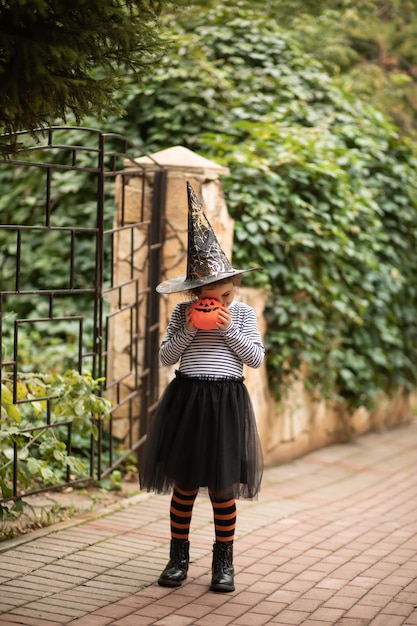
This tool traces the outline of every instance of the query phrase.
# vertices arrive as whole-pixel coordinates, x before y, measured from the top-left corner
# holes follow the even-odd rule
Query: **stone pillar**
[[[230,260],[233,241],[233,221],[228,213],[219,176],[227,174],[229,170],[181,146],[175,146],[146,157],[136,159],[142,167],[153,166],[152,158],[168,172],[166,210],[165,214],[166,224],[165,241],[162,253],[163,280],[186,274],[188,235],[188,203],[186,181],[190,182],[203,207],[223,250]],[[184,299],[184,293],[177,294],[161,295],[161,313],[160,324],[162,340],[173,309],[176,303]],[[160,387],[162,391],[174,373],[175,367],[169,368],[160,369]]]

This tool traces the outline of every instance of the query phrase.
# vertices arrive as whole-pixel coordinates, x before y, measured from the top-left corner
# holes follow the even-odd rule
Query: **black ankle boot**
[[[212,579],[210,589],[211,591],[230,592],[235,590],[234,581],[233,554],[233,542],[216,542],[213,545]]]
[[[189,541],[187,541],[172,539],[170,546],[170,559],[167,565],[159,577],[158,584],[165,587],[176,587],[181,585],[182,581],[187,578],[189,559]]]

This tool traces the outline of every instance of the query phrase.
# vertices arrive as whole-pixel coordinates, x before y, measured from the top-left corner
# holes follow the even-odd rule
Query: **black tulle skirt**
[[[251,400],[242,379],[208,379],[190,378],[177,372],[174,380],[169,383],[159,403],[150,427],[139,467],[141,489],[163,493],[170,491],[174,484],[185,490],[192,490],[206,486],[216,498],[233,497],[254,498],[260,489],[263,467],[263,459]]]

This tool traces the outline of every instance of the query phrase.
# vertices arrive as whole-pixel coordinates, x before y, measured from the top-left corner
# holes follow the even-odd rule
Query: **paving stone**
[[[12,614],[6,614],[1,617],[1,622],[2,626],[6,626],[10,625],[15,626],[61,626],[62,622],[57,622],[49,620],[35,618],[32,616]]]
[[[315,626],[417,626],[417,612],[414,608],[417,595],[417,425],[415,421],[407,426],[382,433],[365,435],[355,442],[319,450],[284,466],[266,469],[261,493],[257,501],[238,501],[238,526],[235,547],[236,591],[227,595],[209,592],[213,528],[211,505],[207,497],[200,495],[195,504],[191,534],[191,560],[188,578],[179,589],[160,588],[155,582],[167,560],[169,551],[169,497],[147,494],[124,501],[117,510],[93,513],[81,521],[57,525],[18,542],[12,540],[0,544],[0,624],[6,626],[212,626],[263,626],[267,624]]]

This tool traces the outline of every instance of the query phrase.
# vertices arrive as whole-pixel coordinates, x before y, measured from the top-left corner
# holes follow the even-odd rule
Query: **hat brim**
[[[191,290],[200,287],[222,280],[229,278],[231,279],[235,276],[248,272],[255,271],[262,271],[262,267],[257,267],[241,270],[232,269],[226,272],[220,272],[217,274],[199,278],[197,279],[189,279],[185,276],[176,278],[169,279],[161,283],[156,287],[156,291],[161,294],[165,294],[176,293]]]

